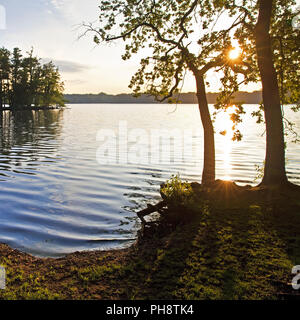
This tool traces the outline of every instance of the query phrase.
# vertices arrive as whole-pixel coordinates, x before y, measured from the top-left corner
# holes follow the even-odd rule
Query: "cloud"
[[[64,1],[62,0],[50,0],[50,2],[55,8],[60,9],[63,7],[64,3]]]
[[[86,65],[71,61],[65,60],[55,60],[47,58],[45,58],[41,60],[44,63],[51,61],[58,67],[61,72],[68,73],[73,73],[82,72],[91,69],[91,66]]]
[[[84,21],[91,21],[98,20],[98,12],[99,0],[84,0],[86,1],[80,0],[44,0],[46,5],[55,12],[57,16],[61,16],[64,20],[69,22],[73,24],[78,24]]]

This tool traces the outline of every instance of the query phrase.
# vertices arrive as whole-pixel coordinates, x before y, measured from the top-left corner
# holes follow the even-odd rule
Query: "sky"
[[[83,31],[80,25],[84,22],[97,22],[99,0],[0,0],[0,45],[10,49],[18,46],[24,52],[28,51],[33,47],[36,55],[46,61],[52,60],[60,69],[66,93],[96,93],[105,92],[110,94],[129,93],[128,85],[139,64],[137,57],[125,62],[121,59],[122,49],[122,42],[107,45],[95,46],[92,40],[92,35],[79,38]],[[187,77],[183,88],[184,92],[196,90],[192,77]],[[251,91],[259,88],[256,85],[244,89]],[[213,83],[217,83],[216,75],[210,74]],[[3,29],[3,16],[5,12],[6,18],[6,27]],[[217,86],[213,85],[208,91],[217,91]]]
[[[92,40],[92,36],[78,39],[83,31],[78,27],[84,22],[96,21],[98,13],[98,0],[0,0],[0,6],[4,7],[6,12],[6,30],[0,30],[0,45],[10,49],[18,46],[25,52],[33,47],[36,55],[46,61],[52,60],[60,69],[67,93],[97,93],[102,92],[113,93],[130,92],[128,86],[131,76],[135,69],[136,62],[125,63],[121,58],[121,45],[115,45],[96,47]]]

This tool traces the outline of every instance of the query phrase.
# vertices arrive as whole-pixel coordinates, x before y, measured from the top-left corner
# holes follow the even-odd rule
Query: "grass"
[[[191,196],[191,189],[184,186],[178,190],[188,190],[190,200],[186,206],[188,213],[181,207],[181,214],[190,217],[185,223],[170,227],[167,219],[157,226],[152,226],[134,246],[128,249],[103,252],[92,252],[76,253],[61,259],[39,259],[17,252],[5,246],[0,246],[0,264],[7,268],[7,290],[0,290],[0,299],[227,299],[269,299],[300,298],[290,285],[292,279],[291,270],[294,265],[300,265],[300,205],[295,194],[291,195],[288,201],[274,197],[270,199],[264,195],[259,197],[251,196],[242,197],[232,190],[213,192],[207,201],[203,201],[201,187]]]

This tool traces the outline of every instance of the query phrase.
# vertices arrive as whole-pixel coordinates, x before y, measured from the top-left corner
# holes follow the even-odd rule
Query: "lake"
[[[65,110],[32,111],[12,113],[8,111],[3,112],[0,129],[1,148],[0,159],[0,242],[40,257],[58,257],[74,251],[118,248],[130,245],[135,238],[140,225],[135,213],[147,204],[159,201],[159,185],[174,174],[179,174],[182,179],[200,181],[202,169],[202,132],[199,113],[197,105],[129,105],[103,104],[99,105],[71,105]],[[258,173],[256,167],[263,164],[265,149],[264,127],[249,116],[256,106],[246,105],[247,114],[242,118],[247,119],[239,127],[243,135],[242,141],[234,143],[231,139],[231,124],[228,115],[218,116],[216,120],[216,157],[217,179],[231,179],[241,184],[255,184],[254,180]],[[287,170],[290,181],[300,184],[300,146],[291,142],[289,136],[287,147]],[[295,114],[286,107],[285,113],[300,129],[300,114]],[[218,133],[224,130],[228,131],[225,136]]]

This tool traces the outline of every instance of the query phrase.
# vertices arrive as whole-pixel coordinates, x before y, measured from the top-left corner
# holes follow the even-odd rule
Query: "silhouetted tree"
[[[300,74],[299,70],[300,62],[300,32],[299,28],[294,28],[292,24],[293,19],[300,12],[295,9],[295,0],[258,0],[255,2],[245,0],[241,5],[234,4],[230,1],[226,1],[225,5],[232,14],[243,13],[246,17],[234,36],[241,42],[249,41],[249,45],[247,51],[252,53],[256,58],[258,66],[258,78],[262,81],[263,101],[259,112],[253,114],[259,116],[259,121],[262,121],[262,113],[263,113],[266,126],[266,154],[264,172],[262,183],[265,186],[275,185],[279,186],[288,184],[285,167],[285,152],[284,129],[286,127],[293,130],[293,124],[283,117],[283,112],[284,104],[294,103],[299,103],[300,95]],[[293,110],[297,111],[300,107],[294,107]]]
[[[259,14],[256,27],[254,32],[257,52],[257,58],[262,84],[263,102],[266,124],[266,133],[267,137],[265,166],[262,184],[279,184],[287,182],[285,167],[285,149],[284,142],[283,123],[279,89],[277,76],[273,61],[272,47],[270,35],[270,27],[272,15],[273,0],[259,0]]]
[[[0,108],[2,108],[7,102],[8,104],[8,93],[9,85],[10,65],[10,53],[7,49],[3,48],[0,48]]]
[[[43,65],[40,71],[41,73],[40,81],[39,86],[39,97],[40,99],[39,104],[46,106],[61,104],[63,100],[62,94],[63,90],[63,85],[60,81],[60,76],[59,71],[52,62]]]

